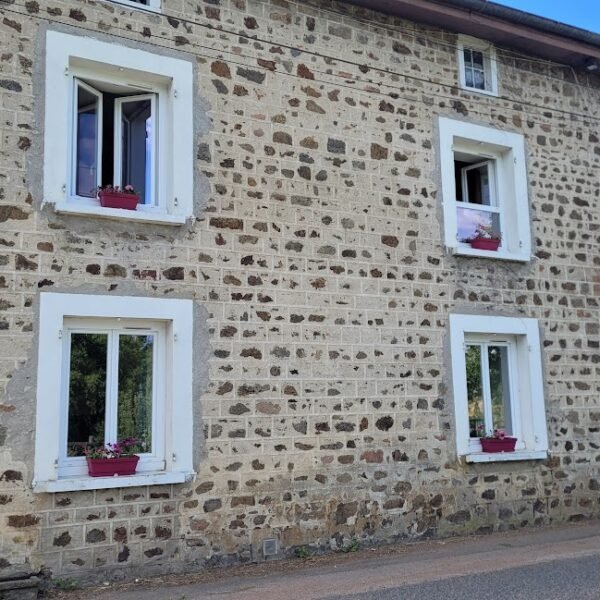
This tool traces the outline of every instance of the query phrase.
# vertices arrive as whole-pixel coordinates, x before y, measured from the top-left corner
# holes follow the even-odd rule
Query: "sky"
[[[600,34],[600,0],[493,0],[494,2],[508,6],[588,30]]]

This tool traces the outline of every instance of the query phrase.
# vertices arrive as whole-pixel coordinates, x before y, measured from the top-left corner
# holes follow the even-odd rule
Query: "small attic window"
[[[485,41],[460,35],[458,46],[458,56],[460,85],[464,89],[481,93],[494,95],[498,95],[497,82],[497,70],[496,55],[494,46]]]

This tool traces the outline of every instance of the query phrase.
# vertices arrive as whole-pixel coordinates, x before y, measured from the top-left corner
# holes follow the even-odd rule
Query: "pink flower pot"
[[[480,438],[483,453],[484,452],[491,453],[510,452],[514,452],[517,438],[513,437],[505,437],[503,438]]]
[[[123,209],[130,210],[135,210],[139,201],[139,195],[129,193],[104,190],[99,190],[98,195],[102,207]]]
[[[500,240],[494,239],[477,238],[470,240],[470,244],[472,248],[493,251],[497,251],[500,244]]]
[[[106,477],[127,475],[131,475],[135,474],[139,458],[136,454],[131,456],[125,456],[117,458],[87,458],[88,472],[91,477]]]

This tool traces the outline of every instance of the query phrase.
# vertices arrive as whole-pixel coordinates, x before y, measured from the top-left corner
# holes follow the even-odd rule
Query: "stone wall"
[[[499,50],[500,99],[457,90],[456,35],[337,4],[272,0],[165,0],[165,15],[147,14],[100,0],[8,0],[0,8],[0,575],[46,567],[55,575],[85,578],[195,569],[203,565],[261,558],[261,540],[276,536],[285,552],[302,545],[336,550],[355,538],[363,543],[489,531],[599,517],[600,412],[599,385],[600,206],[599,79]],[[32,494],[37,311],[40,290],[73,291],[192,298],[207,309],[211,350],[208,390],[196,399],[203,416],[196,449],[197,479],[193,484],[64,494]],[[57,215],[41,207],[41,182],[43,43],[46,28],[130,39],[157,50],[174,49],[196,57],[206,130],[197,140],[198,198],[207,208],[190,227],[172,229]],[[539,318],[544,348],[545,394],[551,457],[546,461],[469,466],[457,460],[447,344],[448,314],[453,311]],[[450,256],[443,247],[435,123],[442,114],[525,134],[527,144],[530,205],[535,257],[527,264]]]

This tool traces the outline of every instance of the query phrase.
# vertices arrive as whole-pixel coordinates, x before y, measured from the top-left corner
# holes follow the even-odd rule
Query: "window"
[[[109,0],[111,1],[128,6],[135,7],[143,7],[149,9],[159,10],[161,4],[160,0]]]
[[[66,375],[63,380],[61,393],[66,414],[63,424],[58,470],[58,476],[85,475],[88,470],[83,458],[86,448],[129,438],[137,438],[142,448],[138,472],[165,470],[164,437],[164,402],[159,400],[166,397],[164,386],[164,349],[166,333],[163,323],[127,321],[115,323],[113,319],[65,319],[62,336]]]
[[[458,254],[481,256],[492,258],[525,261],[530,260],[531,249],[527,181],[525,167],[525,150],[523,135],[440,117],[440,159],[442,174],[442,195],[444,210],[445,243],[451,252]],[[500,246],[497,251],[484,250],[473,248],[468,243],[480,225],[501,238]]]
[[[497,429],[504,429],[507,435],[519,437],[519,432],[515,426],[518,422],[518,416],[513,414],[519,406],[510,400],[515,395],[510,391],[514,386],[516,339],[512,336],[467,336],[465,340],[465,356],[469,418],[469,433],[471,439],[480,437]]]
[[[155,55],[145,51],[89,39],[84,46],[78,37],[52,31],[47,34],[45,143],[44,148],[44,201],[54,204],[57,211],[178,224],[192,215],[193,199],[193,101],[193,73],[190,61]],[[141,198],[136,211],[101,207],[97,198],[97,186],[122,186],[132,184]]]
[[[156,206],[155,177],[157,160],[156,137],[153,133],[157,127],[157,94],[143,94],[143,90],[137,90],[117,85],[74,78],[74,94],[75,104],[72,145],[74,153],[72,181],[72,196],[81,200],[85,198],[95,199],[97,186],[112,185],[122,187],[129,184],[134,186],[140,197],[140,203],[147,207]]]
[[[458,44],[458,55],[460,84],[462,88],[473,91],[495,95],[497,95],[497,66],[494,46],[485,41],[465,36],[460,36]]]
[[[39,491],[60,491],[119,486],[182,482],[192,475],[191,350],[192,301],[45,293],[41,295],[35,474],[34,490]],[[114,482],[88,478],[84,452],[87,447],[130,437],[138,438],[142,447],[136,475]]]
[[[467,462],[480,462],[494,460],[519,460],[545,458],[547,454],[547,440],[538,323],[536,319],[466,315],[450,315],[451,354],[458,455],[467,457]],[[512,454],[494,455],[481,453],[479,437],[496,429],[503,429],[510,435],[517,438],[516,452]]]

